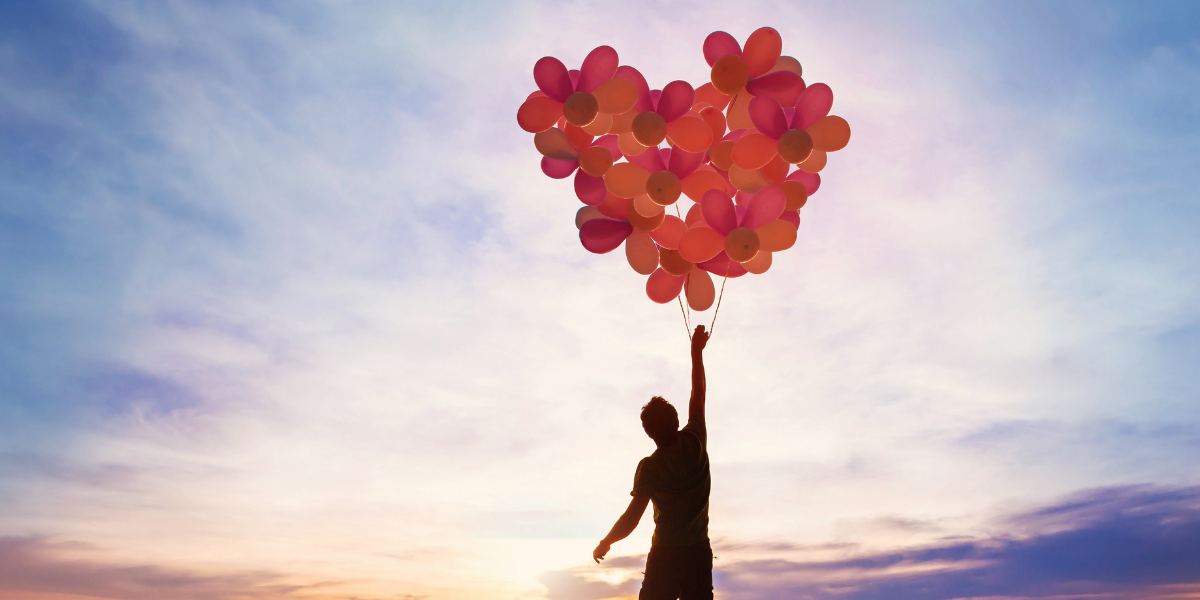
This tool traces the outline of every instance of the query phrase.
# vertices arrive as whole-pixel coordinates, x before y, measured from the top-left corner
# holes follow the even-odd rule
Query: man
[[[658,447],[654,454],[641,460],[636,471],[630,505],[594,551],[593,556],[597,563],[605,557],[614,542],[624,539],[636,528],[649,502],[653,502],[655,527],[639,600],[712,600],[712,554],[708,536],[708,509],[711,484],[705,420],[705,377],[702,354],[709,337],[702,326],[697,326],[691,340],[692,388],[687,425],[680,431],[676,409],[661,397],[656,396],[642,408],[641,417],[644,430]]]

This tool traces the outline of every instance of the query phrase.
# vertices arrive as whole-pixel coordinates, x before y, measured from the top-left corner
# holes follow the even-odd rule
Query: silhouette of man
[[[676,409],[661,397],[655,396],[642,408],[641,417],[644,430],[657,446],[656,451],[639,462],[628,508],[592,553],[597,563],[605,557],[614,542],[624,539],[636,528],[649,502],[653,502],[655,527],[639,600],[713,600],[712,573],[713,558],[708,536],[708,512],[711,481],[708,456],[705,417],[705,377],[702,354],[709,337],[702,326],[697,326],[691,340],[692,388],[687,425],[680,429]]]

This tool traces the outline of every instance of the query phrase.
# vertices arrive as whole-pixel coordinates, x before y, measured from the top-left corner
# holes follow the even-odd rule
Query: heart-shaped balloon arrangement
[[[537,88],[518,109],[518,125],[533,134],[544,174],[559,180],[574,175],[574,190],[585,206],[577,212],[576,223],[584,249],[605,254],[624,244],[628,262],[637,273],[649,276],[645,290],[652,301],[667,304],[684,292],[691,310],[710,309],[716,296],[711,274],[731,278],[767,272],[774,254],[794,246],[800,221],[799,211],[819,186],[828,153],[846,147],[851,132],[843,118],[829,115],[834,95],[826,84],[805,85],[799,61],[783,54],[779,32],[766,26],[751,33],[742,48],[728,32],[716,31],[705,39],[702,52],[711,69],[711,81],[696,88],[684,81],[673,81],[653,91],[637,69],[619,64],[616,50],[604,45],[589,53],[578,70],[568,70],[559,59],[544,57],[533,66]],[[694,202],[685,212],[678,204],[681,194]]]

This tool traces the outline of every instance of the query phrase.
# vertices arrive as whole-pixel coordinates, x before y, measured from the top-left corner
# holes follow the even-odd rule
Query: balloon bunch
[[[728,32],[716,31],[705,39],[702,52],[711,69],[711,80],[696,88],[682,80],[652,90],[639,70],[620,63],[615,49],[602,45],[589,53],[578,70],[569,70],[560,60],[545,56],[533,66],[537,88],[517,110],[518,125],[533,134],[544,174],[559,180],[574,175],[574,191],[584,205],[575,216],[582,246],[593,253],[608,253],[624,244],[628,262],[637,273],[648,276],[646,292],[652,301],[668,304],[683,292],[691,309],[699,311],[710,309],[717,294],[710,274],[730,278],[767,272],[774,254],[795,245],[801,209],[819,187],[828,153],[846,147],[851,132],[844,118],[829,115],[834,95],[826,84],[805,85],[799,61],[783,54],[779,32],[766,26],[753,32],[742,47]],[[681,195],[695,202],[684,212],[679,205]]]

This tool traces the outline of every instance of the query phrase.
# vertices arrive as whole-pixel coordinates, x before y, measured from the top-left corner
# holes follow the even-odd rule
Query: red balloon
[[[633,231],[632,225],[627,221],[621,221],[600,218],[588,220],[582,224],[579,230],[579,236],[584,248],[593,253],[602,254],[610,252],[618,248]]]
[[[549,97],[559,102],[564,102],[573,92],[573,85],[568,71],[563,63],[556,58],[548,56],[538,60],[534,67],[534,79],[540,90]]]
[[[685,281],[685,276],[679,276],[671,275],[660,268],[654,271],[647,280],[646,288],[646,292],[650,299],[657,303],[664,304],[670,302],[678,297],[683,288]]]

